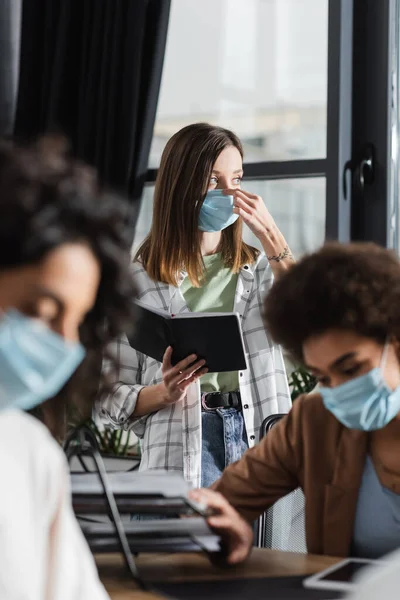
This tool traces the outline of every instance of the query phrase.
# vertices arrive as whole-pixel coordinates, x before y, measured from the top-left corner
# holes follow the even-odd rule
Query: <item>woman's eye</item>
[[[59,318],[60,312],[59,308],[52,298],[41,298],[36,304],[34,308],[35,317],[39,319],[48,325],[52,325]]]
[[[234,181],[234,185],[240,185],[242,180],[242,178],[240,177],[236,177],[235,179],[234,177],[233,183]]]
[[[38,310],[35,308],[30,308],[23,311],[23,312],[26,316],[39,321],[41,322],[48,327],[52,326],[54,319],[55,321],[54,316],[45,314],[43,314]]]
[[[49,315],[43,314],[39,314],[39,313],[33,316],[37,319],[39,320],[48,327],[50,328],[51,327],[56,323],[58,319],[58,315],[53,315],[47,314]]]
[[[324,387],[329,387],[329,383],[330,383],[328,378],[324,377],[317,377],[317,383]]]
[[[354,366],[343,370],[343,374],[350,377],[354,375],[359,371],[360,367],[360,365],[356,365]]]
[[[210,185],[217,185],[218,181],[217,177],[213,176],[210,179]]]

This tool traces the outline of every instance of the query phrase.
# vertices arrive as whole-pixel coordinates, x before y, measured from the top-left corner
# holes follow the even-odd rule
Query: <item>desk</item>
[[[256,577],[274,577],[294,575],[305,575],[320,571],[340,560],[332,557],[283,552],[265,549],[253,549],[251,556],[246,563],[230,569],[224,570],[213,567],[205,556],[196,553],[180,554],[146,554],[139,556],[137,564],[144,579],[151,582],[162,581],[187,581],[205,579],[209,580]],[[133,581],[124,569],[123,558],[119,555],[100,555],[96,556],[100,577],[113,600],[154,600],[159,597],[154,595],[135,590]]]

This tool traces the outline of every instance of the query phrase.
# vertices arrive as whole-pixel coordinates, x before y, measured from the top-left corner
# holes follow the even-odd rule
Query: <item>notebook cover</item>
[[[246,362],[239,318],[236,313],[223,314],[195,313],[172,317],[166,313],[136,304],[136,321],[133,333],[129,337],[129,344],[138,351],[161,362],[166,348],[170,345],[173,349],[172,363],[175,364],[192,353],[206,360],[206,364],[210,372],[236,371],[246,369]]]

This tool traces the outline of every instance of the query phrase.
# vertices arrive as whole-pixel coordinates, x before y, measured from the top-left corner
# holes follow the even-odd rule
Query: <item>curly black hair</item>
[[[400,340],[400,261],[393,252],[372,243],[354,243],[343,245],[336,243],[329,243],[316,252],[304,257],[275,283],[265,300],[264,311],[264,319],[265,325],[275,342],[280,344],[298,361],[303,362],[303,344],[309,338],[331,329],[350,330],[383,344],[389,335]]]
[[[45,137],[30,145],[20,145],[8,141],[0,142],[0,271],[41,262],[48,253],[60,245],[73,242],[85,242],[92,250],[100,265],[101,275],[95,303],[82,325],[80,332],[81,341],[87,350],[87,356],[78,370],[59,394],[39,409],[53,433],[59,436],[62,432],[66,405],[76,405],[83,417],[87,417],[100,382],[101,357],[108,343],[117,336],[131,327],[133,322],[132,301],[135,293],[130,272],[130,230],[128,226],[129,206],[125,201],[101,189],[94,170],[68,156],[65,140],[53,137]]]

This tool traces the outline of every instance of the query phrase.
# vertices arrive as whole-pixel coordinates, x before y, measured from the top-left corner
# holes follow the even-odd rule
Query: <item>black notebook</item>
[[[242,370],[246,369],[246,363],[244,347],[239,317],[237,313],[183,313],[173,316],[166,311],[149,307],[137,300],[135,304],[136,318],[134,332],[128,337],[131,347],[161,362],[166,349],[169,345],[173,348],[172,365],[192,354],[196,354],[200,358],[205,359],[209,372],[218,372]]]

